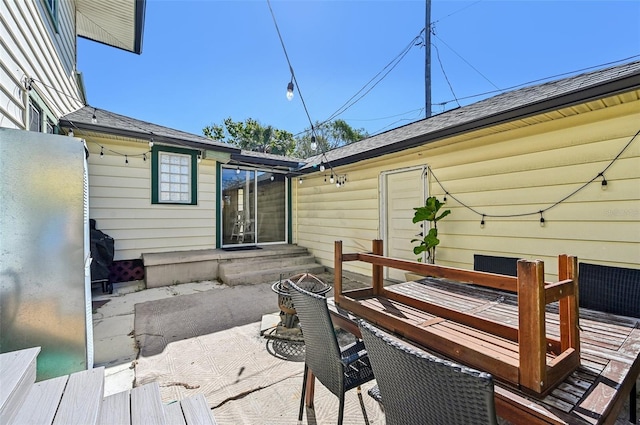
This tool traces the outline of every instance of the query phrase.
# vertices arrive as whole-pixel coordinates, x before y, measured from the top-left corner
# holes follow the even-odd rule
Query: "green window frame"
[[[174,147],[153,145],[151,154],[152,204],[197,205],[197,178],[198,168],[197,158],[199,152],[188,149]]]

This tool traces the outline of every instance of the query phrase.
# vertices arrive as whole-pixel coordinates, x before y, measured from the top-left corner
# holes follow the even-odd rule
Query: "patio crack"
[[[222,406],[228,402],[242,399],[251,394],[268,388],[275,385],[280,383],[288,379],[295,377],[297,375],[301,374],[298,372],[285,377],[277,381],[270,383],[269,385],[261,386],[248,390],[227,398],[211,408],[211,410],[217,409]]]

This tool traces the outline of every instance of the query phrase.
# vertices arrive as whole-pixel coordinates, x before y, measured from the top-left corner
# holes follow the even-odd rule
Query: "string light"
[[[292,80],[288,83],[287,88],[287,92],[286,94],[287,100],[291,101],[293,99],[294,95],[294,90],[293,77],[292,75]]]
[[[104,156],[104,148],[105,147],[101,146],[100,156],[101,160]]]
[[[236,174],[240,174],[240,170],[238,166],[236,169]]]
[[[301,178],[299,178],[299,184],[302,184],[303,183],[303,179]]]
[[[95,107],[93,113],[91,120],[92,124],[97,124],[96,109]]]
[[[152,137],[151,140],[149,142],[149,146],[151,149],[154,145],[154,140]]]
[[[146,153],[143,153],[143,161],[146,162],[147,158]]]
[[[334,177],[332,173],[331,175],[330,179],[330,183],[332,183],[333,185],[334,181]]]
[[[69,138],[70,137],[74,137],[74,134],[73,129],[70,129],[68,133]]]
[[[315,136],[312,135],[311,138],[311,145],[310,143],[311,150],[315,151],[317,149],[317,145]],[[321,171],[323,171],[322,168]]]
[[[197,156],[197,163],[201,163],[202,159],[202,155],[200,154],[198,155]]]
[[[601,188],[602,190],[606,190],[608,185],[608,183],[603,173],[601,171],[598,176],[602,177]]]
[[[270,181],[274,181],[275,179],[274,175],[272,174],[270,177]]]
[[[324,172],[325,170],[326,169],[324,164],[322,163],[321,163],[319,168],[320,170],[320,172]]]
[[[480,227],[483,228],[484,228],[485,224],[485,216],[483,213],[482,218],[480,223]]]
[[[129,156],[125,155],[125,164],[129,164],[128,157]]]
[[[609,186],[604,174],[621,156],[635,139],[640,135],[639,129],[628,141],[625,145],[602,171],[567,195],[543,209],[535,211],[511,214],[486,214],[468,205],[454,195],[447,191],[431,168],[427,167],[431,176],[443,191],[463,207],[472,212],[481,216],[481,226],[483,225],[486,217],[503,218],[522,217],[540,214],[539,222],[541,227],[545,226],[546,221],[543,215],[545,212],[563,203],[587,187],[587,186],[602,177],[601,187],[604,191]]]

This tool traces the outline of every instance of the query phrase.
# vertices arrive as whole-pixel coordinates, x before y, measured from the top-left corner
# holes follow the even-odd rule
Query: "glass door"
[[[269,243],[281,243],[286,242],[286,221],[287,217],[286,204],[286,177],[282,175],[260,170],[223,167],[221,175],[221,195],[222,243],[223,247],[242,245],[251,245]]]

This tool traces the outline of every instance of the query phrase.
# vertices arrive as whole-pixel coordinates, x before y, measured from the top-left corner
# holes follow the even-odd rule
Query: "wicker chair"
[[[325,297],[303,290],[292,282],[288,285],[294,290],[290,291],[303,334],[305,345],[305,364],[298,422],[302,421],[307,380],[309,369],[323,385],[339,398],[339,404],[338,425],[343,423],[345,395],[346,391],[357,387],[360,394],[360,385],[374,378],[370,363],[365,350],[363,342],[359,340],[343,348],[339,346],[330,316]],[[366,421],[367,416],[363,405],[363,412]]]
[[[585,263],[579,263],[579,307],[613,314],[640,318],[640,269],[633,269]],[[629,401],[629,421],[635,424],[637,420],[636,408],[637,392],[637,384],[634,384],[630,392]]]
[[[496,424],[497,420],[495,411],[493,378],[490,374],[474,370],[431,355],[414,347],[407,345],[361,319],[359,325],[374,371],[384,407],[387,425],[402,424],[459,425],[480,424]]]

